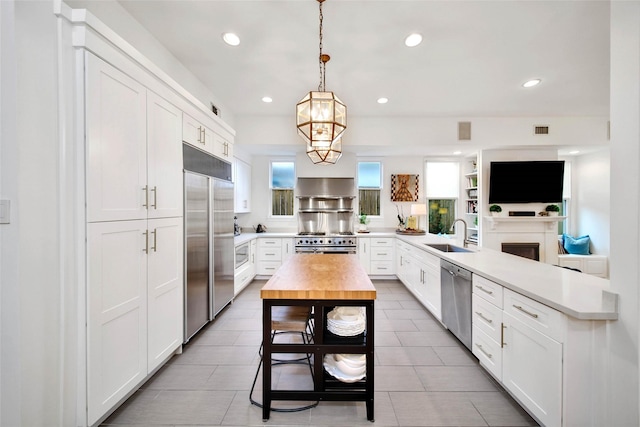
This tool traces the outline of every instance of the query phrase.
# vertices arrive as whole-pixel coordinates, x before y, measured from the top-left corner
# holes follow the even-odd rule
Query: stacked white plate
[[[355,336],[364,332],[366,326],[365,313],[364,307],[359,307],[344,306],[340,307],[336,307],[327,314],[327,329],[333,334],[341,336]]]
[[[332,376],[342,382],[350,383],[358,381],[362,379],[366,376],[366,356],[363,354],[327,354],[324,358],[323,364],[326,371]]]

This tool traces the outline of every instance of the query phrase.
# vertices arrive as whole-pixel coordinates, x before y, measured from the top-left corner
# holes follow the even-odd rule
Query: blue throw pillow
[[[563,234],[563,245],[568,254],[583,255],[590,255],[590,239],[589,235],[582,236],[578,237],[573,237],[567,234]]]

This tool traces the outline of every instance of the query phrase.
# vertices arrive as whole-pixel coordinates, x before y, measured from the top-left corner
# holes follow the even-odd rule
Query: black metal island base
[[[298,254],[289,258],[276,272],[260,291],[263,304],[263,421],[269,420],[272,401],[364,401],[366,405],[367,419],[374,422],[374,303],[377,291],[355,255],[337,254]],[[272,356],[280,353],[292,353],[313,355],[313,390],[272,390]],[[303,306],[312,308],[311,334],[312,340],[306,343],[272,343],[272,308],[278,306]],[[353,306],[364,307],[366,314],[365,332],[355,336],[336,336],[327,329],[327,315],[335,306]],[[366,374],[363,379],[353,382],[343,382],[333,377],[324,369],[323,361],[326,354],[366,354]]]

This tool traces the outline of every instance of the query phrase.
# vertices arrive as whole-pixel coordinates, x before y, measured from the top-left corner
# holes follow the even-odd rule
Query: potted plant
[[[498,216],[502,211],[502,207],[496,204],[494,204],[489,207],[489,210],[493,216]]]
[[[549,216],[557,216],[559,213],[560,209],[558,205],[552,204],[547,206],[546,206],[545,210]]]
[[[370,221],[366,214],[360,214],[359,219],[359,231],[362,232],[366,232],[367,230],[367,225],[369,222]]]

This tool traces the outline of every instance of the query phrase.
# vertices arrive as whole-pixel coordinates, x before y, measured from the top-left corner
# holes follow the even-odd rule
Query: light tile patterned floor
[[[366,410],[363,402],[321,402],[316,408],[296,413],[272,413],[268,422],[263,422],[261,409],[249,403],[249,392],[259,361],[258,352],[261,340],[261,303],[259,292],[265,281],[255,281],[242,292],[228,308],[185,346],[183,354],[176,356],[104,422],[104,426],[314,426],[531,426],[537,425],[479,365],[474,357],[420,305],[399,281],[373,281],[379,295],[376,302],[375,423],[366,421]],[[311,384],[308,369],[305,365],[287,365],[274,369],[274,386],[293,388]],[[262,388],[259,377],[253,399],[260,400]],[[283,406],[287,402],[275,402]]]

